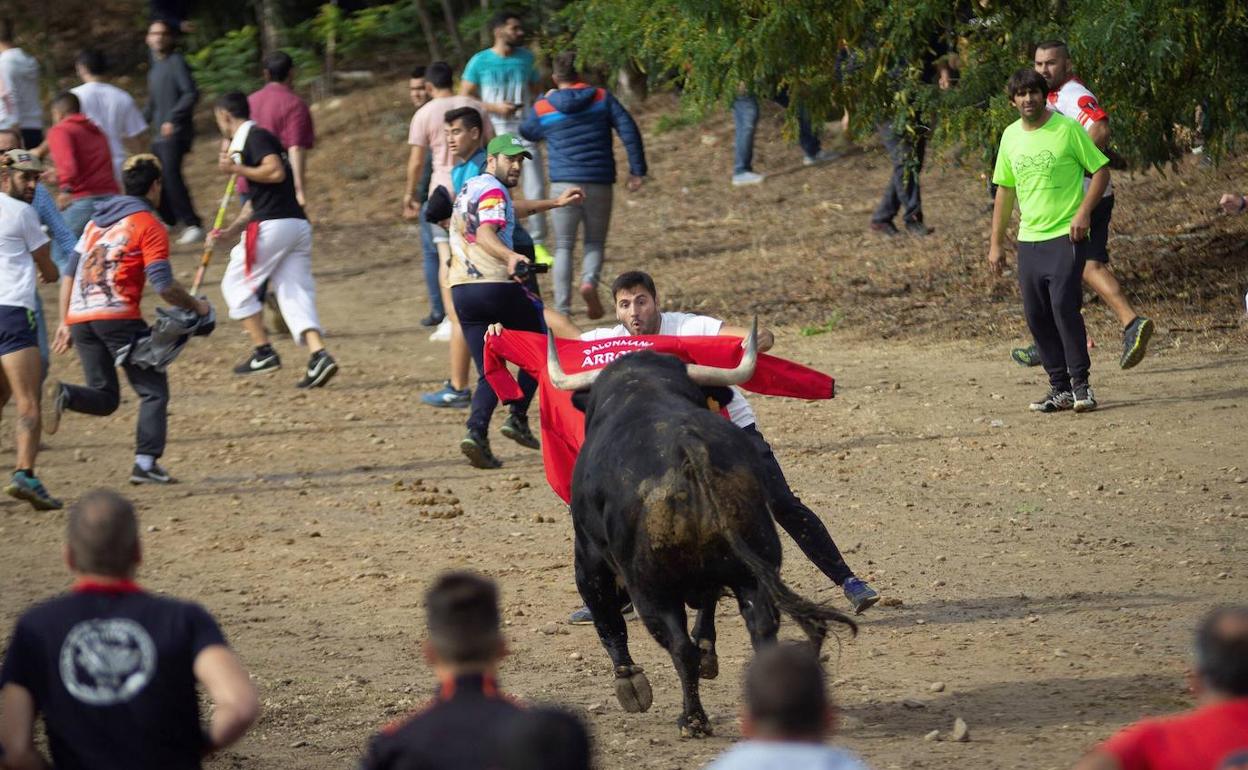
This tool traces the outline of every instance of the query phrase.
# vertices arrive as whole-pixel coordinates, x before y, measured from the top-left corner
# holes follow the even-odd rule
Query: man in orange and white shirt
[[[53,342],[53,350],[61,354],[76,347],[87,385],[50,382],[45,396],[52,405],[45,430],[55,434],[64,411],[104,416],[115,412],[121,400],[115,361],[119,350],[149,330],[139,305],[147,281],[166,302],[204,316],[212,310],[206,301],[192,297],[174,278],[168,259],[169,237],[155,210],[162,191],[162,167],[155,155],[133,155],[123,167],[124,194],[101,201],[82,235],[63,277],[60,295],[61,323]],[[166,445],[169,390],[166,372],[125,362],[122,367],[131,385],[140,398],[135,461],[130,478],[131,483],[173,483],[171,476],[156,463]]]
[[[1116,316],[1123,329],[1123,351],[1120,357],[1120,368],[1131,369],[1143,359],[1154,328],[1153,320],[1137,314],[1108,265],[1108,244],[1109,225],[1114,205],[1114,189],[1111,182],[1091,216],[1091,228],[1088,235],[1087,257],[1082,277],[1084,283],[1095,291]],[[1034,69],[1044,77],[1049,88],[1047,108],[1078,121],[1099,149],[1104,150],[1108,146],[1110,135],[1108,115],[1089,88],[1075,76],[1066,44],[1058,39],[1039,43],[1034,53]],[[1023,365],[1039,365],[1039,355],[1033,344],[1030,348],[1020,348],[1013,351],[1013,359]],[[1085,177],[1085,192],[1089,180]]]

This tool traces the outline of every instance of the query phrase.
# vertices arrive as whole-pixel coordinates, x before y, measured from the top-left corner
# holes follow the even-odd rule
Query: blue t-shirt
[[[492,48],[480,51],[471,58],[463,71],[462,79],[478,85],[481,102],[510,102],[524,107],[513,117],[501,117],[491,113],[490,118],[497,133],[517,132],[525,110],[532,106],[532,86],[538,83],[540,78],[535,66],[535,58],[532,52],[525,48],[515,48],[510,56],[500,56]]]
[[[144,593],[131,583],[122,589],[80,585],[70,594],[49,600],[27,611],[17,621],[0,674],[0,687],[10,683],[26,688],[44,719],[53,761],[58,770],[198,770],[205,743],[200,719],[193,666],[197,655],[209,646],[226,644],[221,631],[211,615],[199,605]]]
[[[485,173],[487,157],[486,151],[482,148],[467,160],[453,166],[451,173],[452,185],[452,198],[457,195],[463,187],[465,181],[472,178]]]

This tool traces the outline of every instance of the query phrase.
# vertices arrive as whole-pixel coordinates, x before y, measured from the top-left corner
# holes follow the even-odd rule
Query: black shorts
[[[0,356],[16,352],[24,349],[38,346],[36,319],[34,312],[24,307],[0,305]]]
[[[1091,213],[1090,230],[1086,241],[1087,245],[1084,251],[1087,260],[1105,263],[1109,261],[1107,246],[1109,235],[1109,228],[1115,197],[1111,195],[1102,198]]]

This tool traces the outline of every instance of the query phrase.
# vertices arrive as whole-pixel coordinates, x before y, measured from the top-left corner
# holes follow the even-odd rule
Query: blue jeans
[[[107,195],[83,197],[72,201],[61,213],[63,221],[75,238],[81,237],[86,225],[93,215],[96,204],[100,201],[111,196]],[[53,240],[52,253],[53,261],[59,266],[64,265],[68,257]]]
[[[437,250],[433,241],[431,226],[425,219],[425,208],[428,204],[422,204],[419,220],[421,237],[421,245],[423,257],[423,270],[430,302],[431,314],[435,316],[445,316],[445,309],[440,291],[438,255]]]
[[[734,153],[734,174],[751,171],[754,146],[754,138],[759,116],[759,103],[756,96],[749,94],[736,96],[732,106],[735,132]],[[809,116],[804,108],[798,108],[799,143],[806,157],[814,157],[821,151],[821,143],[811,127]],[[789,105],[788,93],[783,91],[772,97],[772,101],[785,108]]]

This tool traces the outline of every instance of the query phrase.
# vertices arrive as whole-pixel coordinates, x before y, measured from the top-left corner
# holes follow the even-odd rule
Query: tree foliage
[[[1077,71],[1110,111],[1115,149],[1138,164],[1161,164],[1182,149],[1175,127],[1194,124],[1196,109],[1202,106],[1208,118],[1207,145],[1214,153],[1225,151],[1248,122],[1248,0],[1039,0],[1035,2],[899,0],[578,0],[561,14],[585,63],[617,67],[632,63],[653,76],[672,78],[691,99],[703,104],[721,103],[737,92],[738,83],[760,95],[785,89],[818,119],[849,108],[855,130],[862,134],[887,121],[914,131],[921,121],[932,125],[937,139],[986,149],[995,146],[997,135],[1015,116],[1002,90],[1011,71],[1030,64],[1035,42],[1054,37],[1068,41]],[[963,78],[955,89],[942,93],[930,79],[930,64],[946,45],[957,52]]]

